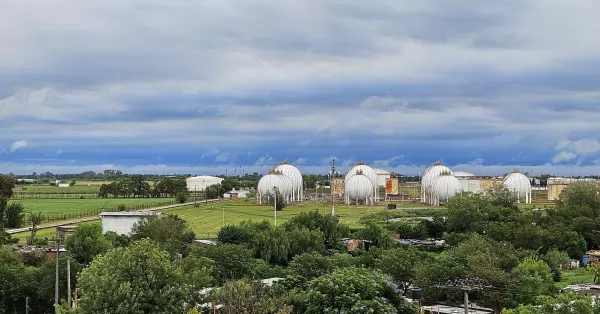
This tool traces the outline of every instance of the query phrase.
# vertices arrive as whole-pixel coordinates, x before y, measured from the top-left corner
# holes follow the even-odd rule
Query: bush
[[[8,228],[18,228],[22,227],[25,217],[23,204],[19,203],[9,203],[6,208],[5,213],[5,223]]]
[[[396,209],[396,204],[390,204],[392,203],[388,204],[387,205],[387,209]]]
[[[119,211],[125,211],[127,210],[127,206],[124,204],[119,204],[121,205],[117,205],[119,206],[117,207]]]
[[[188,194],[184,192],[180,192],[178,193],[177,193],[175,198],[177,202],[181,204],[186,203],[188,198]]]

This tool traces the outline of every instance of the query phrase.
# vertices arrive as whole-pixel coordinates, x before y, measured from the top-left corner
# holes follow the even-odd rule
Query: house
[[[55,260],[56,256],[57,251],[56,246],[45,245],[31,246],[27,245],[29,246],[18,246],[14,248],[13,247],[13,252],[18,253],[30,253],[36,251],[42,251],[50,258]],[[64,247],[60,247],[58,251],[62,254],[66,252],[66,250]]]
[[[590,262],[596,262],[600,261],[600,250],[592,250],[587,252],[584,254],[582,260],[582,264],[586,265],[587,264]]]
[[[132,212],[126,211],[128,212],[103,212],[99,214],[102,222],[102,229],[104,233],[111,231],[118,234],[122,234],[126,235],[130,234],[132,229],[133,225],[137,222],[143,217],[153,215],[160,215],[159,212],[144,211],[140,211]]]

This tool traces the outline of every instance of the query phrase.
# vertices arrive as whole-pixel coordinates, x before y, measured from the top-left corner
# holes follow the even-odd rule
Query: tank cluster
[[[475,177],[471,173],[459,171],[454,172],[449,168],[441,164],[441,162],[435,162],[424,171],[421,177],[421,197],[422,201],[431,205],[438,206],[457,194],[464,190],[460,178]],[[523,174],[518,172],[518,170],[514,170],[513,172],[504,178],[503,183],[515,196],[519,200],[525,198],[525,203],[531,203],[531,198],[532,190],[531,183],[528,177]]]
[[[278,193],[284,198],[287,203],[297,202],[303,200],[303,180],[301,172],[294,166],[288,163],[288,161],[284,161],[271,170],[259,180],[257,188],[257,203],[259,204],[268,203],[269,199]]]

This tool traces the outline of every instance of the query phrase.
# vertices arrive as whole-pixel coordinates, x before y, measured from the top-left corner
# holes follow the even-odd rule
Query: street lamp
[[[331,177],[330,184],[331,190],[332,206],[331,215],[334,216],[335,216],[335,208],[334,189],[335,191],[334,181],[336,172],[335,163],[335,159],[332,160]]]

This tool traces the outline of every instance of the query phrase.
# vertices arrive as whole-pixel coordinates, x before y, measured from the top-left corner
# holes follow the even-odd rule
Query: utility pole
[[[29,312],[30,310],[29,304],[30,298],[31,297],[26,297],[25,302],[26,303],[25,308],[25,313],[27,314],[31,313]]]
[[[494,288],[490,285],[486,284],[485,280],[480,278],[474,277],[472,278],[463,278],[448,282],[448,286],[453,287],[459,288],[463,291],[464,311],[465,314],[469,314],[469,298],[468,294],[472,291],[480,291],[486,288]]]
[[[67,259],[67,288],[68,292],[67,301],[68,306],[71,307],[72,300],[71,295],[71,282],[70,278],[71,274],[70,269],[70,261],[71,260]]]
[[[274,194],[274,222],[275,228],[277,225],[277,194],[278,190],[276,186],[273,187],[275,193]]]
[[[59,297],[59,268],[60,248],[60,241],[58,232],[57,230],[56,239],[56,258],[55,279],[55,312],[58,313]]]
[[[334,216],[335,216],[335,200],[334,196],[335,186],[334,187],[335,175],[336,171],[335,164],[335,159],[332,160],[331,177],[330,183],[331,191],[332,204],[331,215]]]

